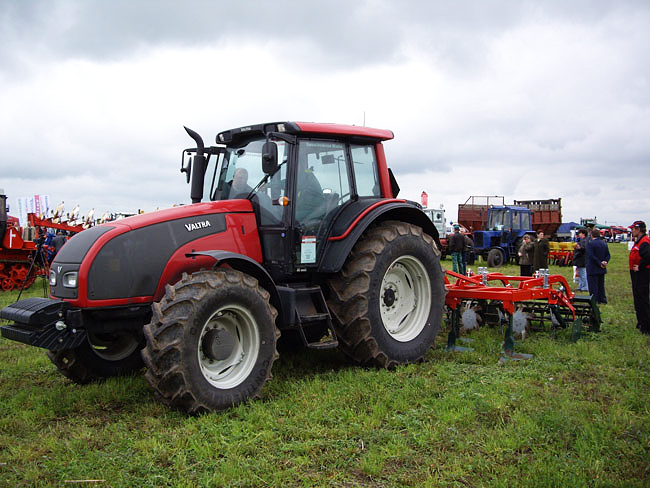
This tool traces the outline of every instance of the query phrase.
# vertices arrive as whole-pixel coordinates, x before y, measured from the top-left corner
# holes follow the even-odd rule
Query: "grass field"
[[[532,360],[497,364],[502,340],[498,330],[486,327],[472,334],[474,353],[445,353],[447,330],[443,330],[425,362],[388,371],[352,367],[337,351],[312,351],[280,357],[273,368],[274,378],[263,390],[263,399],[224,412],[191,418],[160,405],[141,375],[82,386],[74,385],[57,372],[43,351],[0,338],[0,486],[184,486],[332,486],[339,487],[446,486],[633,487],[650,486],[650,337],[640,335],[635,327],[625,245],[611,244],[612,260],[606,282],[609,304],[602,307],[603,324],[601,333],[587,333],[576,343],[571,343],[567,331],[554,339],[546,332],[533,333],[517,350],[535,355]],[[17,293],[0,293],[1,307],[16,300]],[[37,281],[27,296],[43,295],[42,285]],[[571,268],[552,267],[551,271],[571,276]],[[515,274],[519,269],[509,265],[502,269]]]

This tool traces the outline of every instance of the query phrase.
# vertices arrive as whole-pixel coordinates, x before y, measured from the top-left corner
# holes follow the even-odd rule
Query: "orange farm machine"
[[[504,359],[527,359],[526,355],[514,353],[514,338],[517,333],[524,339],[527,330],[545,330],[548,323],[553,334],[559,329],[571,328],[572,341],[579,339],[584,327],[591,331],[599,331],[601,322],[599,309],[593,297],[575,295],[571,290],[566,278],[560,275],[550,275],[547,270],[539,270],[534,277],[510,276],[495,272],[490,274],[486,268],[478,268],[478,275],[470,272],[468,277],[446,270],[446,303],[450,325],[447,350],[463,350],[455,344],[462,328],[466,330],[476,328],[480,325],[502,325],[504,330]],[[448,277],[456,278],[455,283],[451,283]]]

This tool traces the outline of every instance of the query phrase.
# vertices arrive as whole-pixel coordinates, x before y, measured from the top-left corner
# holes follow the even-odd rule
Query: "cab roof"
[[[242,127],[233,129],[219,133],[216,138],[217,144],[235,145],[252,138],[263,136],[269,132],[277,132],[295,135],[305,134],[311,134],[321,136],[332,136],[335,138],[348,138],[381,141],[393,139],[394,135],[391,130],[378,129],[361,126],[327,123],[299,122],[273,122]]]

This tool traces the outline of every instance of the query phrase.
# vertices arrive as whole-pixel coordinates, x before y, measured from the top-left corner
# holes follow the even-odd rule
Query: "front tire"
[[[77,348],[53,351],[48,351],[47,356],[63,375],[78,384],[85,384],[95,380],[129,374],[142,368],[143,364],[140,352],[142,347],[141,338],[128,331],[120,331],[110,334],[89,334],[87,341]]]
[[[145,376],[165,404],[192,414],[225,409],[259,396],[263,386],[271,377],[271,368],[277,356],[276,344],[279,333],[275,325],[276,312],[269,302],[269,294],[250,276],[232,269],[214,271],[202,271],[189,275],[185,274],[174,286],[167,286],[166,293],[160,303],[154,303],[152,321],[144,327],[146,345],[142,354],[148,370]]]
[[[496,268],[500,267],[504,264],[505,258],[503,252],[499,249],[492,249],[488,252],[487,261],[487,265],[490,267],[496,267]]]
[[[329,282],[331,294],[328,303],[333,314],[334,325],[342,352],[359,364],[390,368],[402,364],[420,361],[433,345],[440,328],[446,290],[439,258],[440,253],[431,237],[424,233],[420,227],[403,222],[387,221],[369,230],[355,246],[338,276]]]

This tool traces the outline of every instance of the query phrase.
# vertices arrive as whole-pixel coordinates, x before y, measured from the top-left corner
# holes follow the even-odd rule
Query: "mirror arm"
[[[269,132],[265,134],[267,142],[269,142],[270,138],[276,138],[284,141],[291,144],[296,144],[298,138],[294,135],[284,133],[280,132]]]

